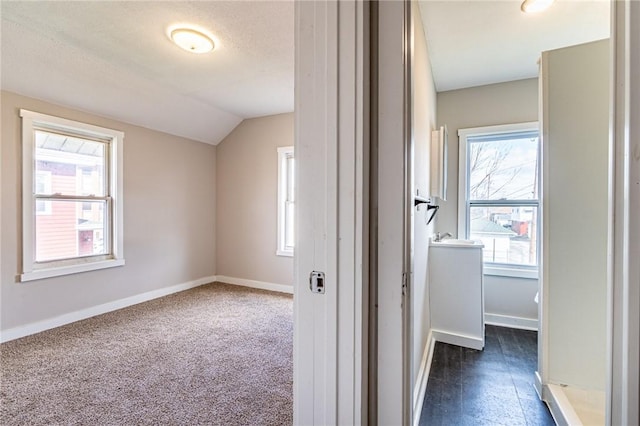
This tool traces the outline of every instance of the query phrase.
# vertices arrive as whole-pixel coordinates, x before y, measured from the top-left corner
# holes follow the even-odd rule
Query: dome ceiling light
[[[555,0],[524,0],[521,6],[521,10],[525,13],[533,13],[540,12],[548,8]]]
[[[181,48],[189,52],[199,54],[210,52],[215,49],[216,45],[212,37],[196,29],[184,27],[177,27],[168,30],[170,39]]]

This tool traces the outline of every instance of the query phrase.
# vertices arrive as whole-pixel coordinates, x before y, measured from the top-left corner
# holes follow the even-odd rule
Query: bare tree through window
[[[469,234],[470,238],[482,240],[485,245],[484,257],[486,262],[537,266],[537,254],[538,180],[537,176],[538,164],[538,140],[537,133],[528,131],[521,134],[497,135],[488,134],[467,138],[467,150],[468,202]]]

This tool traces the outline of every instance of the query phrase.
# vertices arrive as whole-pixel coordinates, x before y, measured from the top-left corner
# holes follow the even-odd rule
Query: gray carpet
[[[292,296],[215,283],[137,305],[0,345],[1,376],[0,395],[0,425],[138,425],[142,424],[167,425],[292,425],[292,360],[293,338]]]

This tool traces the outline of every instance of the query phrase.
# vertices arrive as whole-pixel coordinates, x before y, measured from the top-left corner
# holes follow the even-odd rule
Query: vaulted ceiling
[[[2,89],[11,91],[208,143],[218,144],[242,119],[293,111],[294,33],[293,1],[80,1],[2,1],[1,5],[2,27]],[[187,23],[205,28],[216,36],[218,47],[213,52],[198,55],[181,50],[168,39],[167,28],[175,23]]]

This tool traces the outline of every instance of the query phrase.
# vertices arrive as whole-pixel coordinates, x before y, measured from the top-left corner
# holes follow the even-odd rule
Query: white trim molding
[[[368,2],[319,2],[297,1],[295,5],[295,230],[294,282],[296,287],[294,301],[294,350],[293,423],[313,425],[330,424],[366,424],[375,422],[368,418],[368,371],[370,371],[367,329],[369,296],[368,291],[368,170],[369,68],[369,8],[374,6]],[[311,271],[325,272],[324,292],[312,292],[307,285]]]
[[[557,426],[582,426],[583,424],[563,390],[562,386],[554,384],[545,385],[548,390],[548,406]]]
[[[424,349],[419,371],[414,387],[413,394],[413,426],[418,426],[421,415],[422,408],[427,386],[436,341],[433,336],[431,331],[429,331]]]
[[[640,123],[637,119],[640,113],[640,82],[637,77],[640,72],[640,2],[633,0],[612,1],[612,44],[613,48],[611,85],[613,94],[612,157],[610,197],[610,247],[609,340],[609,367],[606,423],[611,424],[640,424],[640,413],[638,403],[640,396],[640,266],[637,260],[640,255],[640,224],[637,219],[640,213],[640,163],[639,159],[640,145]]]
[[[293,294],[294,290],[293,285],[289,285],[266,282],[254,280],[224,276],[220,275],[216,277],[216,282],[240,286],[265,290],[284,293]]]
[[[120,131],[22,109],[19,114],[22,120],[22,268],[21,281],[28,281],[107,268],[125,265],[124,251],[123,169],[123,155],[124,133]],[[101,195],[81,195],[74,193],[36,194],[33,185],[36,169],[35,160],[39,157],[36,139],[36,132],[57,133],[76,138],[85,139],[103,144],[103,168],[104,182]],[[103,229],[104,245],[104,253],[82,256],[77,252],[68,258],[47,260],[38,258],[36,247],[38,239],[36,235],[37,214],[35,207],[38,200],[51,204],[55,201],[94,202],[100,201],[104,203],[103,213],[104,217]],[[67,153],[60,158],[54,157],[56,162],[83,163],[83,156]],[[53,191],[60,190],[53,187]]]
[[[484,316],[485,320],[485,324],[525,330],[538,331],[538,320],[536,319],[511,316],[497,314],[485,313]]]
[[[132,296],[64,314],[51,318],[20,326],[0,331],[0,343],[6,342],[82,320],[99,315],[124,308],[144,302],[159,298],[193,288],[216,281],[216,276],[208,276],[191,281],[155,290]]]
[[[478,350],[482,350],[484,346],[483,340],[475,337],[458,334],[439,330],[432,330],[433,338],[437,341],[454,345],[460,346],[467,347]]]
[[[533,132],[538,133],[538,156],[541,142],[539,126],[539,121],[518,123],[459,129],[458,134],[459,158],[458,165],[458,238],[471,238],[470,221],[470,208],[475,207],[504,207],[508,206],[517,207],[531,207],[540,212],[541,200],[541,193],[539,188],[535,199],[490,199],[482,200],[478,199],[470,200],[470,180],[467,155],[470,144],[476,142],[469,142],[473,138],[494,136],[496,137],[519,133],[521,138],[526,134]],[[485,262],[484,267],[485,275],[490,275],[534,279],[538,279],[538,267],[522,266],[515,264],[508,264]],[[535,228],[539,239],[541,228],[539,218]],[[540,176],[541,170],[538,162],[536,173]],[[485,241],[485,251],[490,246]],[[540,252],[539,243],[535,249]],[[541,217],[538,212],[537,218]]]
[[[277,246],[276,255],[283,256],[293,257],[294,253],[294,247],[287,244],[287,231],[290,230],[290,221],[293,221],[293,217],[289,217],[288,212],[288,205],[295,202],[294,196],[292,191],[294,178],[293,174],[294,170],[289,164],[288,159],[295,161],[294,150],[293,146],[277,147],[278,161],[278,187],[277,228]]]

